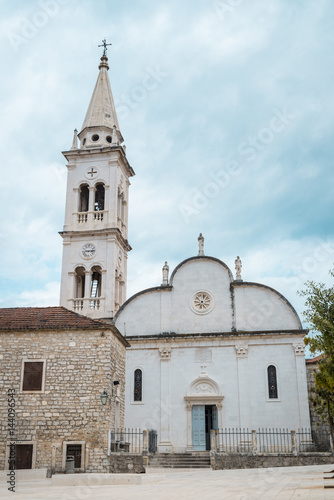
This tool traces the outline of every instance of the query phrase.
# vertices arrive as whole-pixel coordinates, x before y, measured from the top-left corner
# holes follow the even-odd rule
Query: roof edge
[[[303,327],[300,319],[298,314],[295,309],[289,301],[279,292],[271,287],[270,286],[255,282],[235,281],[231,282],[231,286],[235,287],[252,286],[266,289],[270,291],[279,296],[280,299],[290,308],[297,319],[301,330]]]
[[[142,291],[136,293],[127,299],[122,305],[117,312],[113,318],[112,323],[113,325],[117,321],[118,317],[125,308],[134,300],[140,296],[143,295],[156,292],[159,291],[169,291],[169,292],[173,290],[173,287],[170,285],[164,286],[160,286],[154,287],[142,290]]]
[[[170,283],[172,286],[174,278],[179,269],[184,265],[192,261],[201,260],[209,260],[218,263],[228,271],[231,281],[235,280],[234,279],[231,271],[227,265],[222,261],[218,258],[204,255],[205,256],[196,256],[188,258],[184,260],[176,266],[171,275],[170,279]]]

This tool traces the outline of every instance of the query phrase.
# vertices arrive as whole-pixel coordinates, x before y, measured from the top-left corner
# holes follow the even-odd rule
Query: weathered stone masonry
[[[57,328],[59,329],[0,331],[1,386],[0,403],[1,434],[0,445],[0,469],[7,468],[6,451],[9,440],[7,425],[7,389],[15,389],[16,409],[16,437],[19,441],[34,444],[33,459],[33,468],[48,468],[55,472],[65,469],[66,442],[74,442],[82,445],[82,469],[86,471],[107,471],[107,453],[108,431],[115,423],[115,408],[117,399],[120,411],[119,420],[120,426],[124,425],[125,347],[127,343],[114,327],[87,319],[90,323],[90,329]],[[24,360],[42,360],[46,363],[44,391],[24,392],[20,390]],[[108,394],[107,406],[102,406],[100,395],[105,389]],[[113,381],[119,381],[117,396]],[[70,315],[76,314],[68,311]]]

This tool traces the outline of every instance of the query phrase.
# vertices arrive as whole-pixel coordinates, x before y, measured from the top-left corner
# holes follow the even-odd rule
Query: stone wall
[[[334,458],[332,454],[328,453],[313,453],[311,454],[305,454],[293,455],[287,454],[259,455],[233,454],[229,455],[217,454],[211,456],[211,465],[214,470],[231,469],[262,468],[299,466],[327,464],[334,464]]]
[[[109,465],[108,470],[109,473],[145,473],[145,465],[147,465],[147,457],[140,454],[120,453],[112,453],[108,460]]]
[[[125,347],[111,330],[101,326],[101,330],[78,331],[68,330],[5,332],[0,332],[0,381],[2,390],[0,396],[0,419],[2,424],[0,432],[0,469],[7,468],[6,451],[9,440],[7,421],[8,410],[7,393],[8,389],[15,389],[15,438],[20,441],[33,444],[33,468],[46,468],[56,472],[64,470],[67,441],[82,444],[82,470],[89,472],[107,472],[107,456],[108,430],[114,426],[116,397],[112,397],[113,381],[119,380],[118,398],[120,410],[119,426],[124,426]],[[44,391],[21,392],[23,360],[44,360],[46,365]],[[100,396],[105,389],[109,396],[106,406],[102,406]]]
[[[323,421],[320,417],[315,411],[310,403],[310,417],[312,433],[313,441],[315,442],[316,446],[319,451],[329,451],[330,447],[329,437],[330,431],[329,425]],[[307,362],[306,364],[307,382],[309,395],[315,384],[315,372],[317,368],[317,363],[311,363]]]

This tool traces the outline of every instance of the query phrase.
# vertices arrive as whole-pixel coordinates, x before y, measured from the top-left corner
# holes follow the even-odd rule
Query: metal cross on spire
[[[104,57],[106,55],[107,47],[107,46],[111,46],[113,44],[109,43],[110,44],[106,43],[106,39],[104,39],[103,38],[102,43],[101,45],[98,45],[98,47],[104,47],[103,52]]]

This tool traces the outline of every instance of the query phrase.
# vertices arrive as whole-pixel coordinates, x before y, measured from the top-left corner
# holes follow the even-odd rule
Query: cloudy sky
[[[243,261],[243,280],[261,282],[277,289],[288,298],[300,314],[304,302],[296,293],[308,279],[330,283],[328,272],[334,261],[333,206],[334,103],[333,99],[334,5],[332,0],[209,0],[125,0],[121,2],[112,0],[17,0],[13,2],[1,2],[1,43],[2,77],[0,82],[2,156],[0,181],[3,204],[0,232],[2,253],[0,307],[58,305],[62,242],[58,233],[63,225],[66,178],[65,160],[61,153],[72,145],[73,128],[81,128],[97,76],[101,50],[98,45],[104,37],[114,45],[108,50],[111,84],[129,160],[136,173],[131,185],[129,241],[133,248],[129,256],[128,295],[161,283],[161,267],[166,259],[172,269],[181,261],[197,253],[197,238],[200,231],[205,235],[205,254],[220,258],[234,271],[234,260],[238,254]]]

